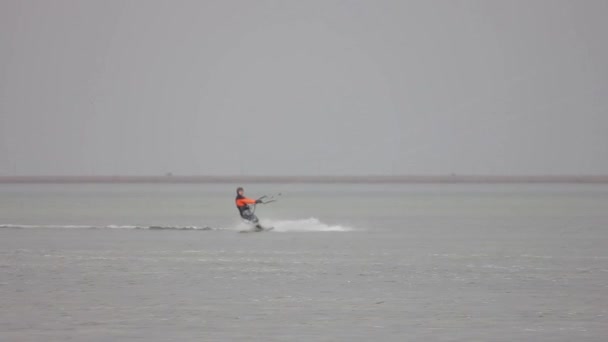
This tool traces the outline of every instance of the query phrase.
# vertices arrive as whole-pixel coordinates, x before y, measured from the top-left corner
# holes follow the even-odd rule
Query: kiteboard
[[[253,233],[266,232],[270,231],[274,229],[274,227],[267,227],[269,228],[257,229],[256,228],[244,230],[239,231],[239,233]]]

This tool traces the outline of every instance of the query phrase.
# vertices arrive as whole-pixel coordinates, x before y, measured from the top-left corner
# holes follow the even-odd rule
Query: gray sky
[[[324,1],[45,1],[0,0],[0,175],[153,175],[166,173],[211,175],[464,174],[608,174],[608,1],[522,1]]]

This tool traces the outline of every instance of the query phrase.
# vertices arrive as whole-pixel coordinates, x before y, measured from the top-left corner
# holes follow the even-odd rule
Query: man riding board
[[[236,206],[239,211],[240,216],[245,220],[254,224],[257,231],[260,231],[264,229],[259,223],[259,220],[251,210],[250,205],[254,205],[256,204],[263,203],[261,199],[255,200],[244,196],[244,189],[241,187],[237,187],[237,195],[235,201]]]

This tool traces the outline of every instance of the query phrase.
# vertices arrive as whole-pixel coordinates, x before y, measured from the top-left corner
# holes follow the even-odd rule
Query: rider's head
[[[241,195],[242,196],[244,192],[244,189],[242,187],[238,187],[236,191],[237,193],[237,195]]]

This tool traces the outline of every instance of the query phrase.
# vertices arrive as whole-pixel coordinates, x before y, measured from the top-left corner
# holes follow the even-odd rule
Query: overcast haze
[[[154,175],[169,172],[186,175],[495,174],[608,174],[608,1],[126,1],[0,1],[0,175]]]

